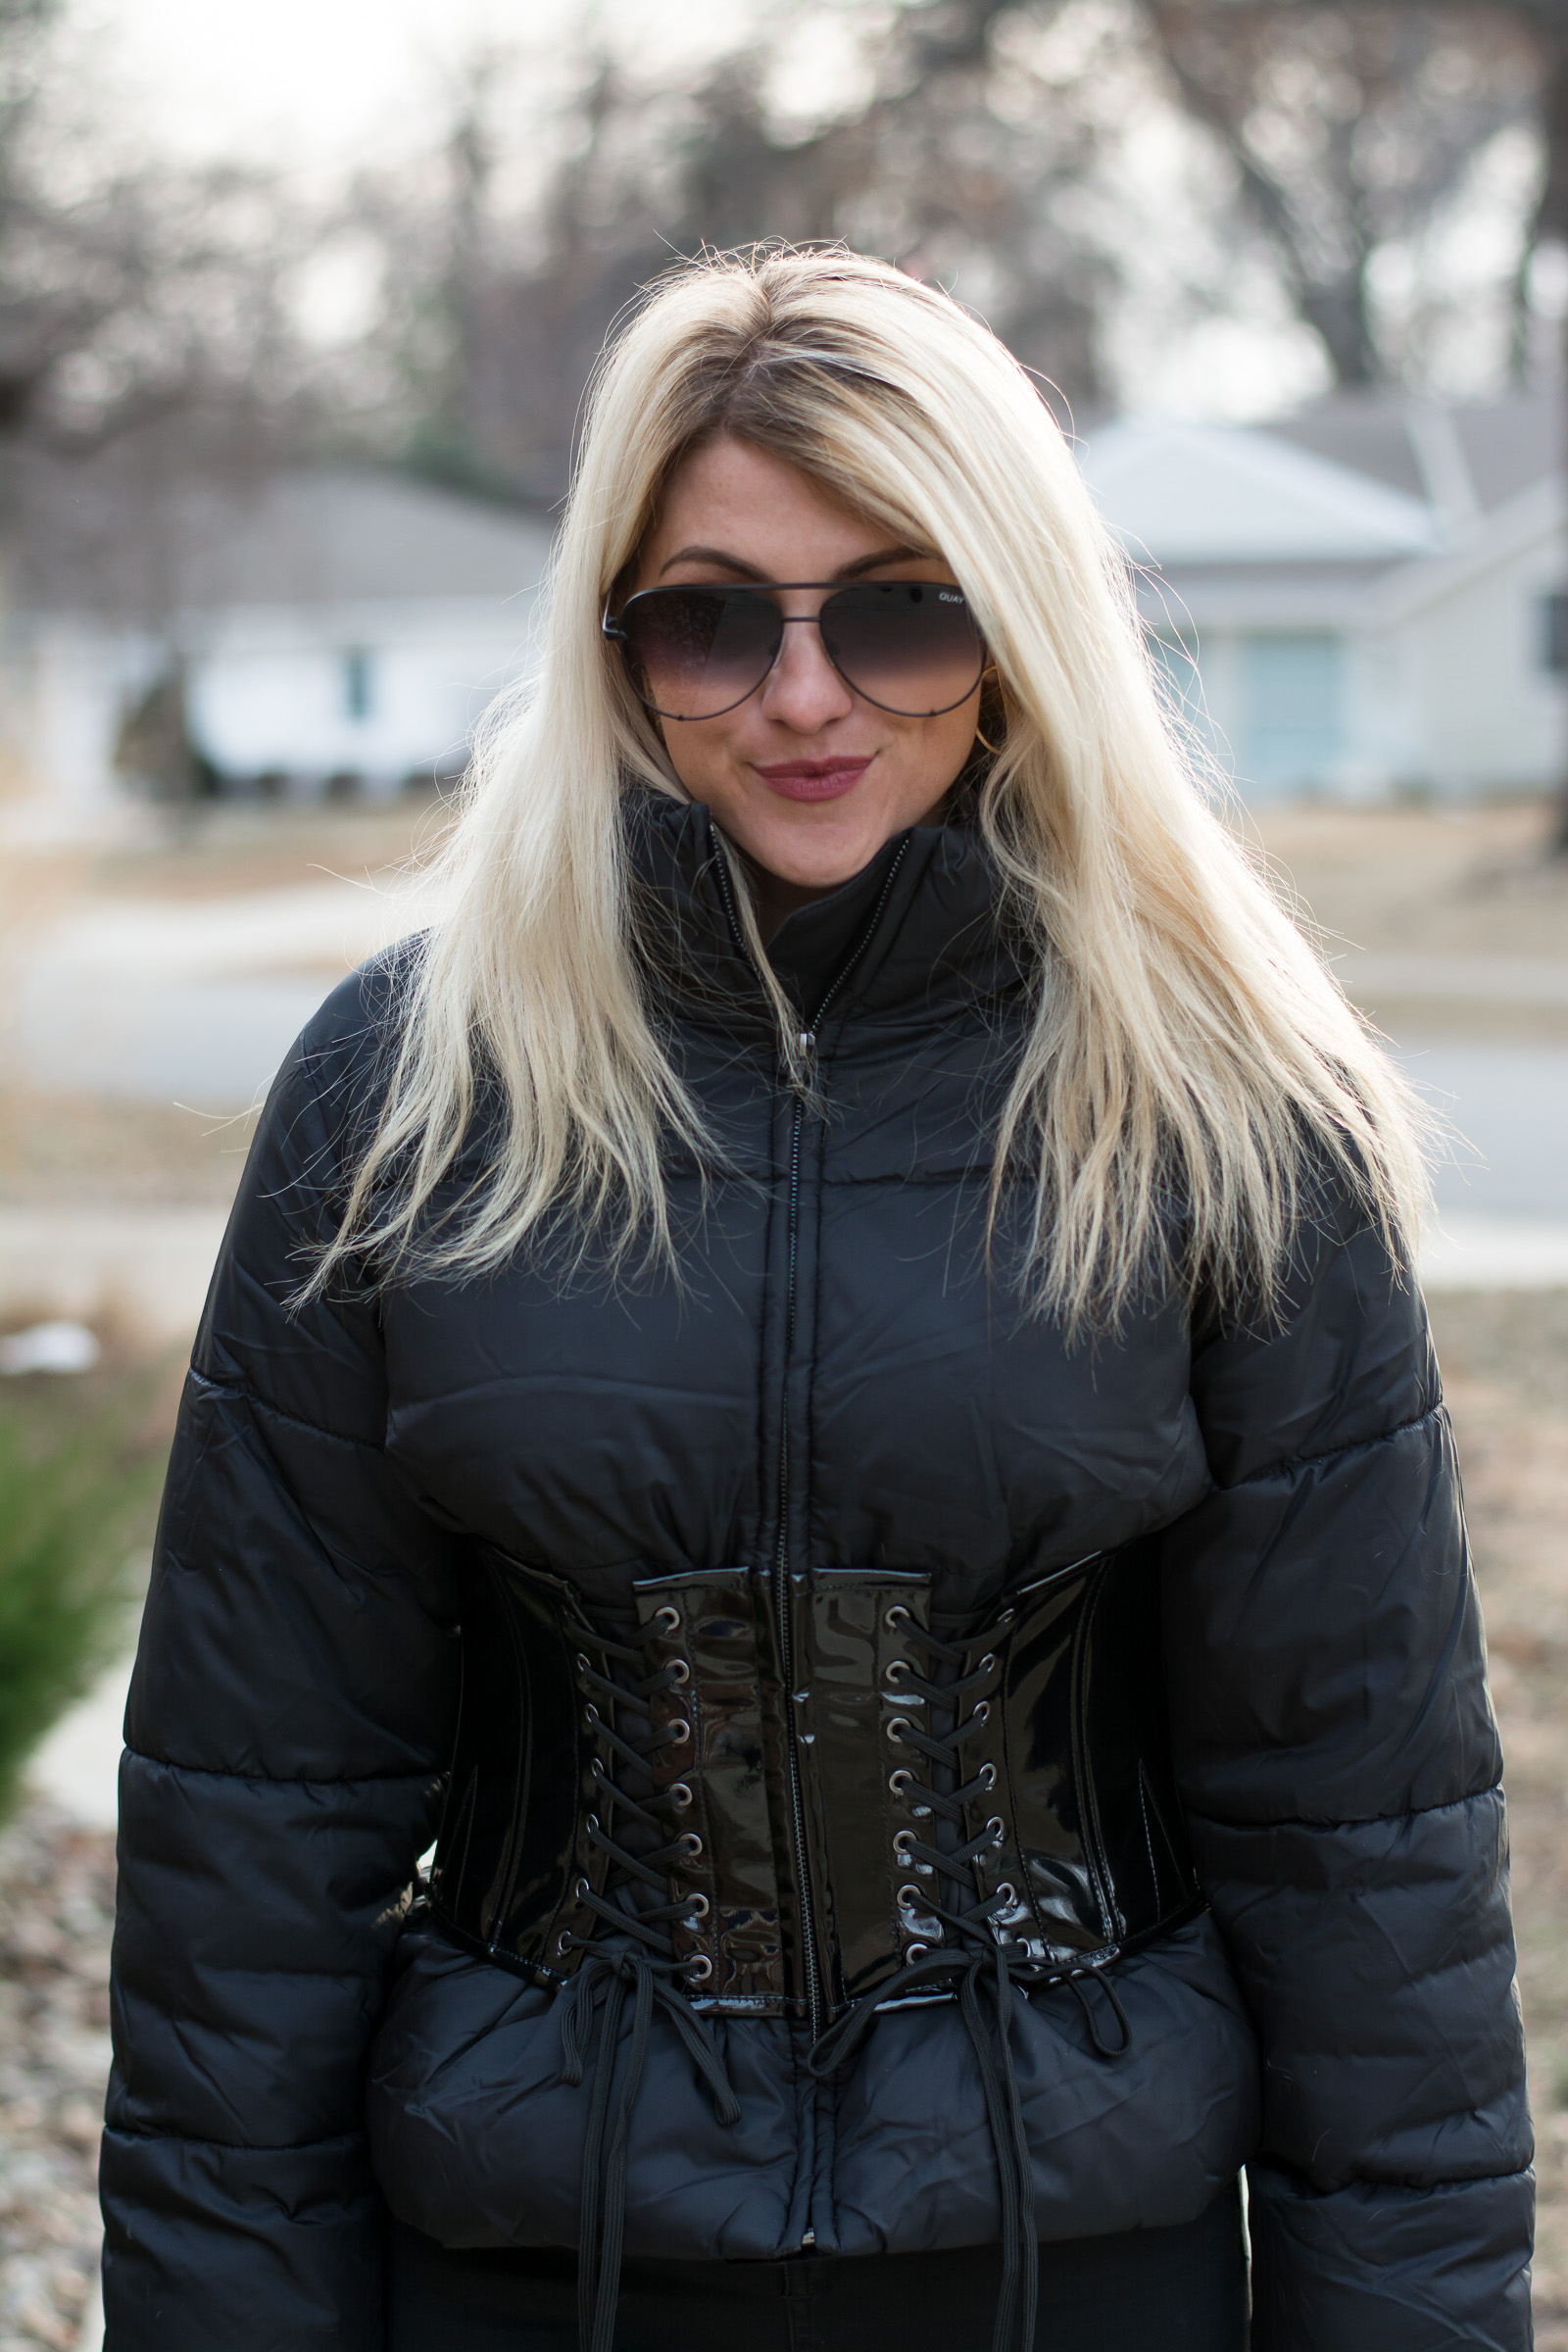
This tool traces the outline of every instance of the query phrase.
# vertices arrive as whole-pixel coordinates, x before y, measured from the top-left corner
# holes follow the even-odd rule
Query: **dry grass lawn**
[[[1470,1526],[1486,1618],[1494,1693],[1504,1740],[1522,1995],[1530,2049],[1541,2202],[1537,2301],[1539,2352],[1568,2352],[1568,1292],[1440,1297],[1431,1303],[1442,1367],[1458,1436]]]

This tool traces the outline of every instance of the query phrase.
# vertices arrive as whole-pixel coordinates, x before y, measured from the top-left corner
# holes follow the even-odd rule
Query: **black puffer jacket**
[[[374,2352],[381,2344],[382,2206],[452,2244],[574,2243],[585,2102],[564,2081],[556,1996],[452,1942],[408,1892],[437,1823],[456,1718],[460,1624],[476,1542],[553,1571],[601,1608],[650,1574],[769,1563],[780,1536],[794,1566],[923,1570],[947,1608],[974,1606],[1082,1554],[1157,1542],[1174,1768],[1208,1908],[1115,1967],[1131,2046],[1105,2061],[1062,1986],[1022,2001],[1014,2043],[1041,2236],[1057,2238],[1192,2218],[1248,2163],[1259,2352],[1524,2352],[1531,2187],[1498,1769],[1451,1442],[1419,1303],[1368,1233],[1329,1212],[1303,1236],[1284,1328],[1255,1332],[1151,1306],[1111,1345],[1073,1348],[985,1282],[986,1146],[1026,993],[997,935],[987,860],[962,829],[918,830],[780,932],[774,961],[815,1025],[823,1102],[795,1149],[763,998],[732,928],[706,809],[642,800],[632,832],[643,891],[687,946],[674,1034],[730,1171],[671,1170],[686,1279],[519,1267],[483,1284],[354,1290],[291,1318],[283,1304],[329,1221],[342,1152],[397,1000],[388,965],[346,982],[312,1024],[274,1088],[215,1280],[182,1411],[126,1729],[112,2090],[103,2168],[110,2352]],[[628,2157],[627,2251],[690,2257],[902,2251],[996,2242],[998,2179],[972,2047],[951,2000],[883,2014],[838,2081],[812,2080],[804,2027],[777,2016],[715,2022],[743,2119],[724,2128],[680,2040],[657,2018]]]

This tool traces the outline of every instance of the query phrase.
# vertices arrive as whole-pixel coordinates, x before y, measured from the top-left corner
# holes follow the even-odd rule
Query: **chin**
[[[813,808],[749,829],[748,852],[781,878],[802,886],[833,886],[859,871],[893,833],[902,829],[897,818],[884,812],[820,804]]]
[[[777,842],[759,843],[750,854],[781,879],[799,887],[830,889],[858,874],[875,856],[891,833],[899,827],[859,829],[830,843],[813,844],[807,850],[797,843]]]

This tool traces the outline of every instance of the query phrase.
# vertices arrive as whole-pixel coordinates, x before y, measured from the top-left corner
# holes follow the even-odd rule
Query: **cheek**
[[[904,721],[890,750],[896,773],[901,821],[914,821],[950,788],[967,760],[975,736],[976,705],[970,704],[957,710],[927,719]]]
[[[728,716],[708,721],[684,722],[660,721],[666,752],[677,778],[696,799],[714,800],[722,794],[727,779],[733,778],[738,751],[733,725]]]

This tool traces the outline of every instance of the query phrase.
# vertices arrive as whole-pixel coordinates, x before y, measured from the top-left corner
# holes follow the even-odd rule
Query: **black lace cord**
[[[646,2069],[656,2009],[666,2017],[709,2087],[718,2121],[730,2127],[740,2122],[740,2106],[713,2033],[676,1984],[684,1970],[665,1928],[690,1910],[687,1901],[668,1901],[625,1910],[608,1897],[612,1879],[607,1874],[605,1896],[580,1880],[576,1898],[605,1928],[634,1940],[614,1948],[568,1932],[562,1948],[580,1945],[584,1954],[559,2004],[564,2081],[574,2087],[590,2082],[589,2112],[584,2133],[578,2259],[578,2329],[581,2352],[612,2352],[624,2234],[626,2170],[631,2125]],[[680,1836],[643,1856],[629,1853],[594,1815],[590,1819],[589,1839],[622,1882],[662,1894],[687,1853]],[[595,1756],[594,1785],[610,1812],[626,1812],[656,1836],[666,1830],[664,1817],[684,1808],[673,1788],[641,1800],[630,1795]],[[679,1688],[668,1669],[619,1684],[597,1672],[586,1656],[578,1656],[578,1678],[615,1701],[643,1702],[658,1690]],[[644,1773],[671,1737],[666,1731],[640,1744],[627,1740],[597,1707],[589,1707],[594,1730],[618,1761]],[[624,2078],[608,2147],[605,2137],[627,1991],[634,1997]],[[643,1663],[640,1650],[601,1640],[605,1655],[630,1668]]]
[[[1121,2056],[1130,2047],[1132,2036],[1130,2022],[1110,1980],[1101,1969],[1080,1969],[1069,1972],[1066,1981],[1082,2011],[1090,2039],[1097,2054],[1106,2060]],[[1092,1982],[1110,2006],[1119,2026],[1119,2039],[1114,2045],[1102,2038],[1099,2023],[1084,1987],[1086,1982]]]
[[[812,2074],[824,2079],[838,2072],[858,2048],[884,2001],[924,1985],[956,1985],[959,2010],[975,2055],[998,2169],[1004,2266],[992,2352],[1033,2351],[1038,2308],[1038,2245],[1034,2222],[1032,2160],[1011,2044],[1017,1988],[1008,1955],[993,1925],[1016,1899],[998,1890],[986,1896],[981,1884],[981,1864],[1005,1834],[994,1819],[964,1844],[946,1852],[909,1832],[899,1833],[898,1859],[924,1866],[935,1880],[950,1879],[975,1898],[959,1910],[932,1895],[923,1902],[923,1915],[937,1919],[957,1938],[957,1946],[907,1960],[895,1978],[861,1998],[818,2040],[808,2062]],[[1130,2045],[1131,2029],[1114,1989],[1098,1971],[1078,1969],[1066,1978],[1085,2017],[1095,2054],[1108,2060]],[[962,1769],[960,1749],[986,1720],[983,1701],[944,1739],[907,1721],[899,1726],[900,1740],[958,1779]],[[942,1686],[907,1670],[898,1686],[913,1698],[955,1714],[991,1675],[995,1660],[987,1653],[976,1668]],[[984,1770],[948,1793],[911,1780],[906,1794],[911,1806],[961,1828],[966,1807],[984,1797],[994,1782]],[[1000,1639],[1007,1618],[965,1648],[946,1642],[906,1616],[906,1632],[951,1668],[961,1668],[968,1650]],[[1119,2046],[1105,2043],[1079,1978],[1092,1976],[1110,2003],[1122,2031]],[[981,1980],[990,1977],[995,2012],[990,2031],[979,2000]]]

